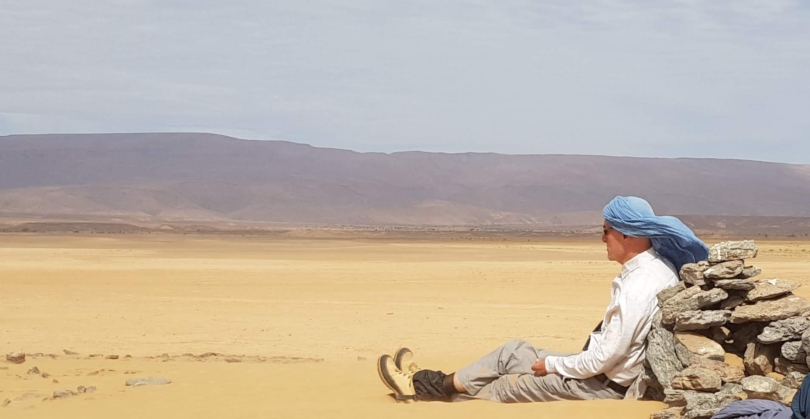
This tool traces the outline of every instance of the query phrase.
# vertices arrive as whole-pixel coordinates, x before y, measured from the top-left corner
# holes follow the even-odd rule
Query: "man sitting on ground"
[[[412,352],[405,348],[398,350],[394,357],[383,355],[378,359],[378,372],[384,384],[394,392],[398,399],[445,400],[485,399],[502,402],[524,402],[596,399],[621,399],[642,371],[646,345],[645,341],[658,308],[657,293],[678,283],[678,272],[682,265],[708,258],[708,248],[676,217],[657,217],[646,200],[634,197],[616,197],[605,208],[602,241],[606,243],[608,259],[622,264],[622,272],[613,280],[610,302],[602,322],[591,335],[583,351],[577,354],[564,355],[537,348],[526,342],[518,340],[509,342],[472,364],[453,374],[446,375],[440,371],[421,369],[415,364]]]

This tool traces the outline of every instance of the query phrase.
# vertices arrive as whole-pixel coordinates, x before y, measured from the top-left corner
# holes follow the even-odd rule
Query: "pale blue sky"
[[[700,156],[810,163],[810,2],[802,0],[560,1],[499,1],[233,0],[120,0],[0,0],[0,133],[204,131],[255,139],[277,139],[362,151],[487,151],[516,154],[535,153],[597,154],[665,157]]]

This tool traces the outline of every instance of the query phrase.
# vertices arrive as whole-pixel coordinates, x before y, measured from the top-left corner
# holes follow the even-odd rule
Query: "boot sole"
[[[396,366],[401,370],[402,370],[402,359],[407,353],[412,352],[412,351],[405,347],[402,347],[397,350],[394,356],[394,361]]]
[[[377,366],[378,374],[381,380],[385,385],[387,387],[397,395],[401,397],[401,392],[397,390],[393,384],[392,385],[393,379],[387,373],[383,367],[386,363],[386,359],[391,357],[388,355],[381,355],[378,359]]]

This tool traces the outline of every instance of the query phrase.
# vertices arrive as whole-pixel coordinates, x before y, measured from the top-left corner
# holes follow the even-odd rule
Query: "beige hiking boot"
[[[399,369],[391,356],[387,355],[381,355],[378,360],[378,373],[382,381],[389,389],[393,391],[397,400],[413,400],[416,393],[413,386],[412,378],[412,374],[408,374]]]
[[[396,366],[403,372],[408,375],[412,378],[415,373],[422,369],[416,364],[414,355],[412,351],[407,348],[401,348],[396,351],[394,357],[394,361]]]

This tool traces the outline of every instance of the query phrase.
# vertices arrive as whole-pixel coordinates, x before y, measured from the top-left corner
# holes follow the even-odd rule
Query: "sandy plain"
[[[404,345],[414,350],[422,366],[452,372],[507,341],[518,338],[560,351],[577,351],[609,302],[610,282],[621,267],[605,260],[605,250],[598,237],[547,239],[539,241],[347,240],[153,234],[147,235],[0,235],[0,355],[19,350],[33,355],[20,365],[0,361],[0,405],[6,398],[12,403],[0,408],[0,417],[41,418],[210,418],[415,417],[474,418],[510,415],[549,418],[644,418],[662,406],[655,402],[594,401],[504,405],[488,402],[397,404],[377,379],[375,357]],[[810,297],[810,241],[759,241],[760,254],[754,263],[763,268],[764,276],[794,279],[805,284],[795,293]],[[148,376],[170,377],[171,385],[126,388],[125,379]],[[49,401],[54,391],[75,390],[77,386],[96,386],[97,392]],[[50,377],[26,374],[34,365]],[[120,356],[115,361],[95,354]]]

